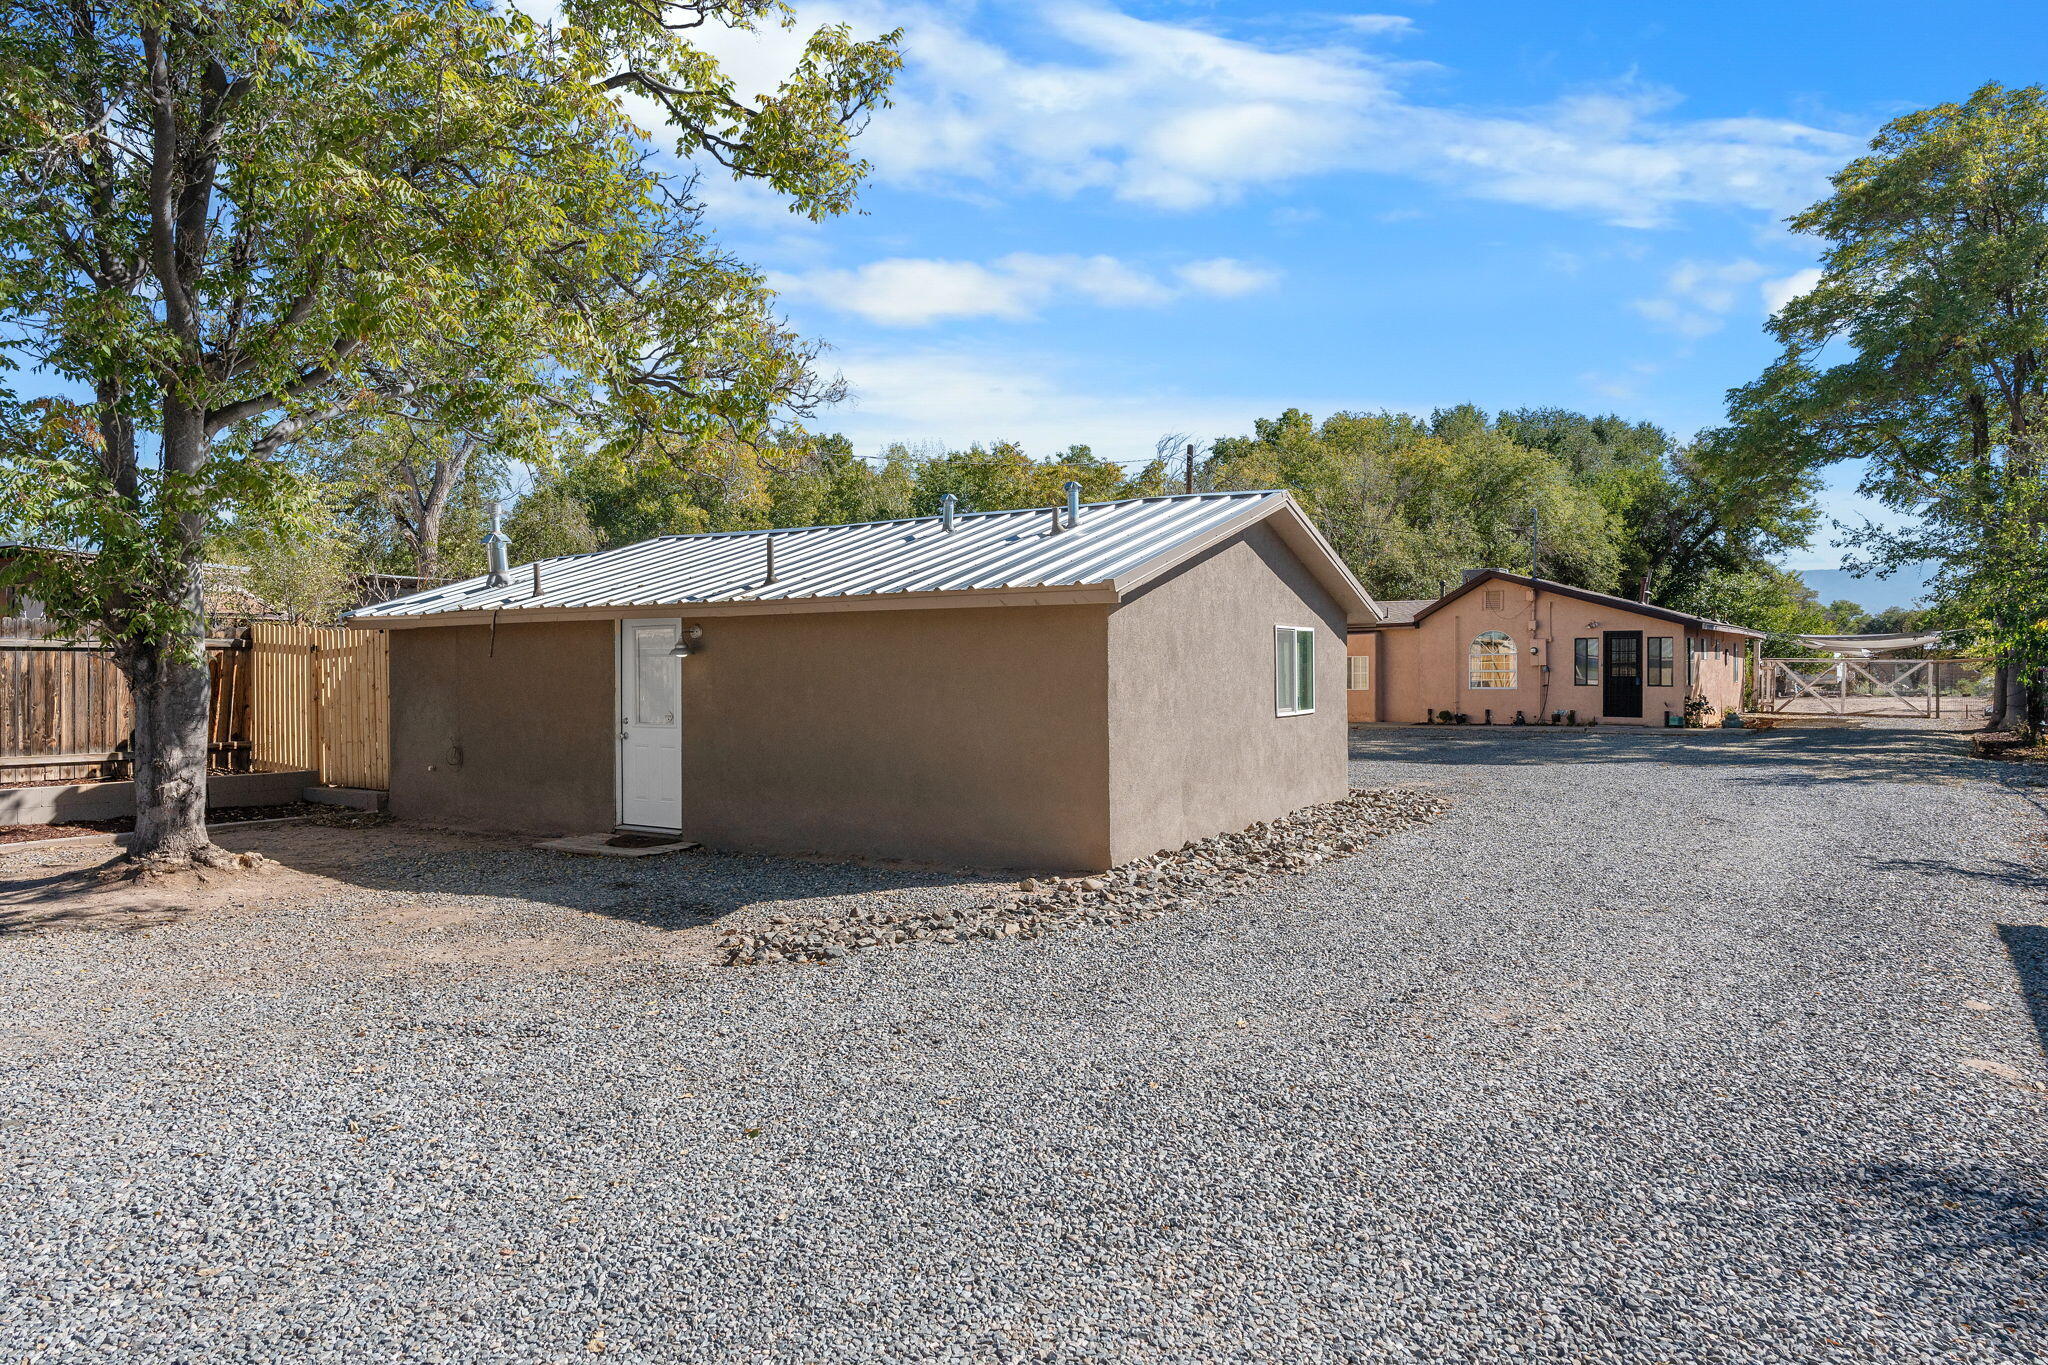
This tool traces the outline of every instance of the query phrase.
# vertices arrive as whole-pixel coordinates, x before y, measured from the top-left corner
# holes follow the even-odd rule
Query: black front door
[[[1640,718],[1643,713],[1642,653],[1643,637],[1641,632],[1611,632],[1604,634],[1603,716]]]

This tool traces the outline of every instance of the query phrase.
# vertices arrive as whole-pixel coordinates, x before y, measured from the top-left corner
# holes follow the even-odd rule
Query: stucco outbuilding
[[[1561,715],[1613,724],[1659,726],[1684,715],[1688,698],[1699,698],[1709,718],[1740,707],[1752,645],[1762,634],[1742,627],[1549,580],[1490,569],[1470,572],[1459,586],[1437,599],[1383,602],[1381,621],[1351,627],[1347,684],[1348,713],[1353,722],[1421,723],[1447,712],[1477,723],[1543,723]]]
[[[671,832],[716,848],[885,857],[1002,868],[1091,871],[1343,795],[1346,790],[1345,644],[1349,627],[1377,622],[1378,608],[1285,492],[1190,495],[828,527],[671,537],[517,568],[356,611],[348,624],[391,632],[391,809],[397,817],[445,825],[553,833],[638,829]]]

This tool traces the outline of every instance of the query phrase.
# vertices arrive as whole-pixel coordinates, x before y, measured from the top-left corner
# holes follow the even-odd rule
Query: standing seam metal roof
[[[610,550],[540,561],[542,592],[533,594],[531,563],[514,568],[506,587],[478,577],[350,612],[355,621],[422,617],[459,612],[576,609],[809,600],[902,594],[1070,588],[1109,583],[1163,553],[1200,538],[1283,493],[1260,491],[1177,495],[1084,505],[1077,526],[1052,532],[1053,508],[958,514],[949,533],[938,516],[847,525],[665,536]],[[766,582],[768,547],[772,540],[776,578]]]

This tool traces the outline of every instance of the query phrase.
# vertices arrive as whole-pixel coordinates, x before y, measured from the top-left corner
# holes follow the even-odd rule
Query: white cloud
[[[1662,224],[1687,205],[1706,204],[1781,216],[1824,190],[1824,177],[1860,146],[1852,135],[1787,119],[1685,119],[1669,91],[1637,86],[1573,95],[1533,109],[1480,110],[1428,103],[1409,88],[1428,63],[1397,61],[1360,45],[1360,37],[1395,32],[1394,16],[1351,16],[1350,37],[1309,45],[1240,39],[1193,25],[1142,19],[1101,3],[1069,3],[1028,11],[1041,42],[1028,57],[969,28],[980,11],[883,0],[821,0],[802,9],[805,22],[845,21],[864,34],[904,25],[906,64],[889,109],[880,111],[858,145],[883,181],[963,192],[1097,194],[1168,210],[1192,209],[1314,176],[1364,172],[1420,179],[1469,195],[1583,214],[1634,227]],[[801,36],[778,31],[755,37],[724,35],[708,41],[740,76],[740,89],[766,88],[789,65]]]
[[[1175,272],[1189,288],[1198,293],[1223,298],[1241,297],[1267,289],[1276,283],[1279,277],[1278,272],[1226,257],[1188,263]]]
[[[1766,311],[1774,315],[1793,299],[1810,291],[1819,284],[1823,273],[1817,268],[1807,268],[1782,278],[1763,280],[1759,286]]]
[[[1336,16],[1336,22],[1340,25],[1366,35],[1377,36],[1406,37],[1417,33],[1415,21],[1408,16],[1376,13]]]
[[[1101,457],[1131,462],[1150,457],[1159,435],[1182,430],[1201,438],[1251,431],[1253,419],[1278,411],[1270,397],[1187,393],[1149,385],[1144,378],[1086,372],[1072,358],[988,351],[978,353],[949,345],[943,348],[853,350],[837,355],[852,395],[847,404],[815,419],[817,428],[845,432],[861,454],[874,455],[892,441],[935,443],[957,449],[975,441],[1016,440],[1035,454],[1050,453],[1076,442],[1088,443]],[[1320,414],[1362,404],[1355,396],[1348,404],[1306,396],[1292,401]]]
[[[771,276],[771,284],[786,295],[812,300],[885,326],[916,327],[947,320],[980,317],[1025,320],[1056,301],[1072,298],[1108,307],[1156,306],[1193,295],[1226,298],[1241,297],[1272,285],[1277,273],[1227,257],[1183,263],[1168,280],[1109,256],[1049,255],[1014,253],[989,263],[923,258],[891,258],[852,269],[825,269]]]
[[[1766,274],[1767,268],[1755,260],[1742,259],[1721,263],[1682,261],[1667,273],[1663,294],[1633,301],[1635,310],[1650,321],[1686,337],[1700,337],[1718,330],[1752,287]]]

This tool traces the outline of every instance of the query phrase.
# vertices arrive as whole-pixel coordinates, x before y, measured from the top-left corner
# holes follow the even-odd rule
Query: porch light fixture
[[[701,626],[691,624],[681,630],[669,653],[670,657],[683,658],[695,652],[703,634]]]

